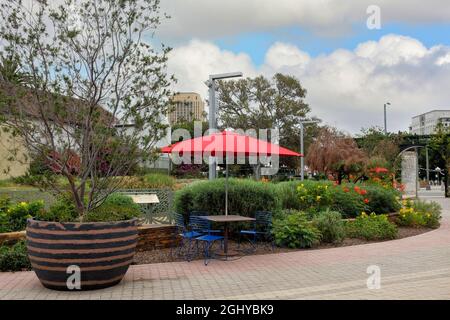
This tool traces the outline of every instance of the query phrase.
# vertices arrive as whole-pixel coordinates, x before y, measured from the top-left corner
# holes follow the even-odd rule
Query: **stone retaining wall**
[[[139,238],[137,248],[137,250],[142,251],[157,249],[168,248],[177,242],[176,229],[175,225],[144,225],[139,227]],[[0,233],[0,245],[5,244],[11,245],[21,240],[25,240],[26,236],[25,230],[20,232],[4,233]]]

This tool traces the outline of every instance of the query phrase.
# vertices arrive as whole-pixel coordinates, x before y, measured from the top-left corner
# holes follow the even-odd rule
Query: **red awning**
[[[245,135],[241,135],[237,133],[229,131],[225,131],[220,133],[216,133],[206,136],[196,138],[179,142],[161,149],[161,153],[172,153],[182,155],[187,153],[192,154],[199,154],[213,156],[223,156],[231,154],[240,156],[261,155],[268,156],[272,155],[287,156],[295,156],[302,157],[303,155],[277,145]]]

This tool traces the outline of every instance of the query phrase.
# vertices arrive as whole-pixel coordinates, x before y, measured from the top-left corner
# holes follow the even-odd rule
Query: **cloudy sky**
[[[323,0],[162,0],[162,7],[172,18],[164,22],[157,36],[159,40],[173,47],[169,63],[170,70],[179,79],[175,90],[199,92],[206,99],[207,89],[204,83],[209,74],[240,71],[251,77],[261,74],[268,76],[281,72],[297,76],[308,91],[307,100],[316,116],[328,123],[351,133],[358,133],[362,127],[383,126],[383,104],[389,100],[388,128],[392,131],[407,130],[412,116],[434,109],[450,109],[450,1],[442,0]],[[369,15],[366,11],[370,5],[377,5],[381,11],[381,30],[371,30],[366,26]]]

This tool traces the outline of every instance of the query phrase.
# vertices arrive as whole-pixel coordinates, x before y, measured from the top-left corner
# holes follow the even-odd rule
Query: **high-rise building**
[[[173,103],[174,103],[173,110],[169,115],[169,120],[170,124],[173,124],[181,122],[190,122],[196,120],[201,121],[205,121],[205,103],[199,94],[192,92],[177,93],[172,99]]]
[[[416,116],[412,118],[412,123],[410,127],[410,133],[420,135],[429,135],[435,133],[436,126],[440,123],[446,128],[450,128],[450,110],[435,110]]]

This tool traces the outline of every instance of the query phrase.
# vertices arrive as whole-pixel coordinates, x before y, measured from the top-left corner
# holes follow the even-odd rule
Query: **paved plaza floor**
[[[450,200],[432,196],[431,200],[440,202],[444,209],[442,224],[440,229],[414,237],[379,243],[356,246],[256,256],[248,256],[238,260],[225,262],[213,260],[205,267],[202,261],[168,263],[132,266],[123,281],[113,288],[88,292],[58,292],[43,288],[33,272],[0,273],[0,299],[450,299]],[[381,281],[379,289],[368,289],[367,281],[370,276],[366,271],[371,265],[380,270]]]

